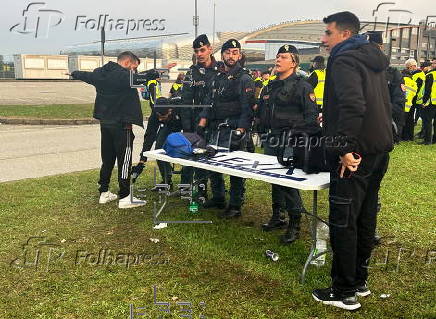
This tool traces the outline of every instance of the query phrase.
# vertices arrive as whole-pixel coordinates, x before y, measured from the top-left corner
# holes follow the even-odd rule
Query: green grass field
[[[0,105],[0,117],[20,118],[35,119],[88,119],[92,118],[93,110],[93,104],[55,104],[53,105]],[[141,101],[143,114],[144,116],[149,116],[151,111],[148,105],[148,101]]]
[[[392,152],[390,167],[381,189],[382,210],[379,216],[379,231],[384,243],[375,250],[369,282],[373,295],[361,299],[362,309],[351,313],[316,303],[311,296],[312,289],[329,285],[330,258],[324,267],[310,266],[304,285],[300,284],[299,277],[309,251],[309,218],[303,218],[302,238],[291,246],[280,246],[278,239],[281,232],[263,233],[258,226],[270,216],[270,186],[262,182],[248,181],[247,198],[241,219],[231,221],[223,221],[215,217],[216,210],[204,211],[197,216],[189,215],[186,201],[172,199],[163,214],[167,220],[212,220],[213,224],[175,224],[161,230],[152,230],[152,208],[157,196],[147,193],[148,203],[146,207],[129,210],[117,210],[115,202],[100,206],[97,202],[96,182],[99,174],[96,170],[45,178],[0,184],[0,318],[81,318],[129,318],[129,304],[144,308],[148,316],[134,316],[140,318],[181,318],[183,307],[176,302],[192,302],[192,318],[235,318],[428,318],[436,318],[436,252],[435,241],[436,219],[435,146],[425,147],[410,143],[403,143]],[[139,188],[150,187],[152,183],[151,171],[154,164],[150,162],[147,173],[138,180]],[[318,210],[323,217],[327,216],[327,191],[321,191]],[[154,304],[153,287],[157,287],[156,302],[170,302],[171,313],[158,312],[158,308],[166,308]],[[271,249],[280,255],[279,261],[274,263],[263,256],[265,249]],[[139,264],[126,266],[126,254],[131,254],[132,261],[140,255],[146,255]],[[310,207],[311,193],[303,192],[306,207]],[[115,265],[109,258],[101,257],[105,254],[119,255]],[[380,294],[389,294],[390,298],[382,299]],[[22,246],[32,237],[43,237],[30,239],[28,246]],[[157,244],[150,239],[160,239]]]

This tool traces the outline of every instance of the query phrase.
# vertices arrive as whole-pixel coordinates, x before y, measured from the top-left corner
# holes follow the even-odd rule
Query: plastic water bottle
[[[196,201],[192,201],[189,206],[189,212],[192,213],[198,213],[198,210],[199,206],[197,202]]]
[[[197,200],[198,194],[198,186],[194,185],[192,189],[191,200],[189,206],[189,212],[192,213],[198,213],[199,208],[199,204]]]
[[[329,227],[325,223],[318,221],[317,225],[316,244],[314,255],[327,251],[327,241],[329,237]],[[318,266],[323,266],[325,263],[326,258],[326,254],[324,254],[311,261],[311,264]]]

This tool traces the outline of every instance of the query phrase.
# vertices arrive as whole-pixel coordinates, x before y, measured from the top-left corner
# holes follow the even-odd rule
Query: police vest
[[[212,91],[213,103],[212,114],[213,112],[212,118],[216,120],[222,120],[230,118],[239,116],[242,112],[242,107],[239,99],[241,94],[240,89],[240,78],[245,74],[250,74],[245,69],[241,69],[239,72],[233,75],[230,75],[226,73],[219,73],[214,81],[212,85],[213,89]]]
[[[261,78],[259,77],[258,77],[254,80],[255,84],[255,98],[257,99],[260,95],[262,88],[263,84],[261,83],[263,82]]]
[[[433,77],[433,81],[431,89],[431,94],[429,99],[431,104],[434,105],[436,105],[436,70],[433,70],[427,74],[428,77],[431,73]]]
[[[261,97],[263,101],[260,112],[261,125],[265,131],[269,129],[273,130],[276,129],[280,130],[293,128],[304,123],[304,119],[302,106],[300,103],[301,98],[296,95],[301,81],[303,81],[303,77],[296,76],[291,79],[271,81],[267,87],[265,87]]]
[[[270,77],[262,82],[263,87],[266,87],[269,83],[271,81],[276,79],[277,77],[277,75],[270,75],[272,76],[268,76]]]
[[[181,83],[174,83],[172,86],[172,88],[175,90],[173,91],[177,91],[182,88],[183,84]]]
[[[323,103],[324,89],[325,84],[326,70],[324,69],[318,69],[311,72],[316,74],[317,76],[318,82],[315,88],[314,87],[314,92],[316,99],[316,104],[320,107],[322,108]]]
[[[161,97],[160,84],[156,81],[158,80],[151,80],[147,82],[147,87],[150,93],[150,86],[153,84],[155,84],[155,96],[152,95],[154,94],[150,94],[150,103],[155,104],[155,100],[156,100]]]
[[[423,103],[423,99],[425,87],[425,79],[426,77],[424,72],[421,71],[414,74],[413,74],[412,78],[415,82],[419,79],[423,80],[422,81],[422,85],[417,93],[416,104],[421,104]]]
[[[406,76],[404,79],[405,84],[404,84],[406,96],[405,108],[404,109],[405,112],[409,112],[411,107],[413,103],[413,100],[417,93],[417,83],[411,78]]]

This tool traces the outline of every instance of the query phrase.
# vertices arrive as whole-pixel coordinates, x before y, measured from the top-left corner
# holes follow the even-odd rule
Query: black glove
[[[231,140],[230,151],[235,151],[240,149],[241,147],[241,143],[246,134],[238,130],[233,130],[232,133]]]
[[[196,128],[196,133],[203,138],[205,138],[205,127],[201,126],[198,125]]]
[[[177,97],[173,97],[169,99],[169,104],[174,105],[179,105],[183,104],[183,101],[181,96],[175,96]]]
[[[135,165],[137,166],[132,167],[132,180],[134,184],[136,180],[142,172],[145,166],[145,163],[142,161]]]
[[[170,100],[168,98],[164,97],[160,97],[156,99],[156,105],[168,105],[170,104]]]

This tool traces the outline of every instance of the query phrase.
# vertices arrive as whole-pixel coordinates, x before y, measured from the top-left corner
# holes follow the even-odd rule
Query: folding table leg
[[[319,256],[315,256],[317,239],[317,204],[318,192],[316,189],[313,194],[313,198],[312,211],[313,216],[311,216],[311,248],[310,253],[305,263],[301,276],[301,283],[304,283],[305,275],[308,267],[311,261],[318,257]]]

